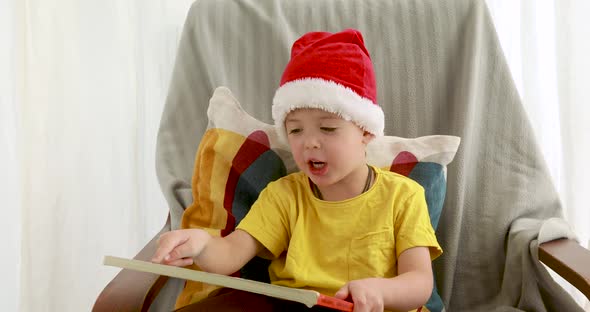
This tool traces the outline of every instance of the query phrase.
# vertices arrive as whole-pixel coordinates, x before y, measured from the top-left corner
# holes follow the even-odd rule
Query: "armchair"
[[[170,207],[170,215],[162,231],[178,228],[184,208],[192,202],[190,185],[193,162],[199,139],[207,126],[206,112],[209,98],[216,86],[229,86],[249,113],[270,124],[270,104],[288,56],[291,43],[302,33],[314,30],[338,31],[350,27],[361,29],[373,60],[378,81],[378,100],[386,115],[386,134],[407,137],[442,134],[462,137],[462,144],[455,159],[448,169],[447,196],[436,235],[446,253],[434,263],[438,287],[448,311],[517,309],[539,311],[551,310],[574,311],[580,308],[552,279],[541,262],[554,270],[590,298],[590,252],[571,239],[540,241],[537,235],[548,219],[562,217],[561,206],[511,77],[484,0],[407,1],[403,0],[338,1],[334,0],[270,1],[230,1],[202,0],[194,2],[185,23],[157,143],[157,173],[165,196]],[[126,311],[171,310],[182,281],[123,269],[106,287],[96,301],[93,311]],[[137,255],[137,259],[149,260],[155,248],[155,238]],[[569,233],[557,229],[554,238],[567,237]]]

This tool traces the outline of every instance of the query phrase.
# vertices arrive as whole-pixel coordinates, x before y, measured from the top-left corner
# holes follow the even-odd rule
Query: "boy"
[[[428,300],[433,286],[431,261],[442,253],[430,224],[423,188],[410,179],[366,165],[365,147],[375,136],[383,135],[384,121],[383,112],[376,102],[376,83],[372,64],[359,31],[348,29],[338,33],[314,32],[305,34],[293,44],[291,56],[273,100],[272,113],[280,136],[288,141],[299,171],[269,184],[234,232],[225,237],[214,237],[199,229],[172,231],[162,235],[152,262],[181,266],[196,263],[202,270],[223,274],[233,274],[256,255],[271,259],[269,274],[272,283],[285,286],[311,289],[354,302],[354,311],[410,310],[419,308]],[[270,300],[261,302],[257,294],[245,299],[249,294],[237,293],[234,300],[246,300],[275,308],[282,303]],[[222,311],[232,301],[226,297],[217,301],[214,297],[203,300]]]

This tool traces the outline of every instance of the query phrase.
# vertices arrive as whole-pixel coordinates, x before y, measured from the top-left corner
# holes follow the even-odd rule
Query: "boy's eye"
[[[288,132],[288,134],[295,134],[300,132],[302,130],[298,128],[292,128],[294,129],[290,129]]]
[[[337,129],[334,127],[320,127],[321,130],[327,132],[333,132]]]

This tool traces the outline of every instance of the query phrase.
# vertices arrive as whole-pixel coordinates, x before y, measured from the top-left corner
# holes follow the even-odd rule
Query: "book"
[[[123,258],[111,256],[105,256],[103,261],[104,265],[167,276],[195,281],[235,289],[251,292],[281,299],[299,302],[309,307],[316,305],[322,306],[342,311],[353,311],[353,303],[348,301],[325,295],[313,290],[300,289],[270,284],[253,280],[200,271],[179,267],[154,263],[140,260]]]

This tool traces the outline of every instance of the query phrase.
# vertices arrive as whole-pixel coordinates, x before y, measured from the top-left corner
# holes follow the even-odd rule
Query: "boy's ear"
[[[367,131],[364,131],[363,136],[363,143],[366,145],[370,142],[375,138],[375,135]]]

